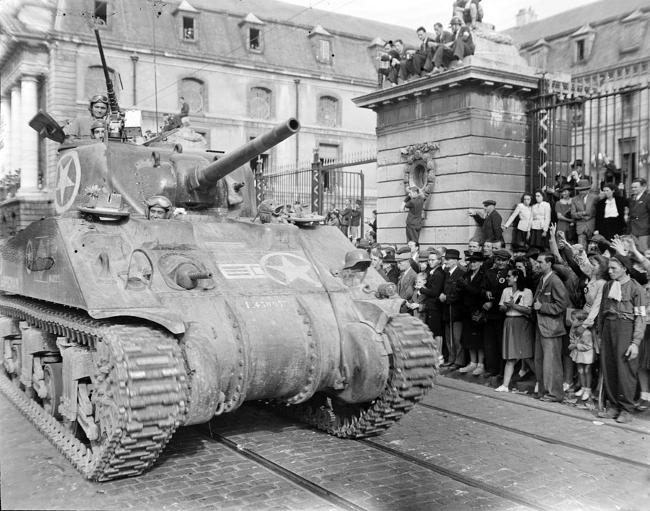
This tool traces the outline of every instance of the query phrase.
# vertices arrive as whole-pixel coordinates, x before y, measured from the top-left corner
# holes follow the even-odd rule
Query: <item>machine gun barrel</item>
[[[268,132],[243,145],[207,166],[202,168],[197,168],[194,173],[190,176],[189,183],[189,188],[192,190],[209,188],[239,167],[247,163],[254,158],[293,135],[300,129],[300,124],[298,120],[294,118],[290,118],[286,121],[276,126]]]
[[[119,107],[116,96],[114,90],[112,81],[109,74],[104,54],[100,36],[99,31],[96,27],[94,30],[97,42],[102,66],[106,83],[110,112],[115,113],[119,113]]]

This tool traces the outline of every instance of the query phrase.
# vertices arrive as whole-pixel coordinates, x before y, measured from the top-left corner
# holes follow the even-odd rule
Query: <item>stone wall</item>
[[[44,194],[42,198],[26,198],[16,197],[6,200],[0,204],[0,237],[4,238],[15,235],[19,231],[23,229],[31,223],[46,217],[54,215],[53,200]]]
[[[436,144],[434,190],[426,205],[426,220],[420,236],[420,245],[464,248],[476,231],[476,223],[468,214],[468,208],[482,209],[482,201],[489,198],[497,201],[497,208],[505,221],[525,190],[530,189],[530,141],[528,136],[526,106],[537,87],[537,78],[532,70],[522,63],[513,47],[504,42],[486,41],[482,53],[465,59],[462,66],[428,77],[420,78],[355,99],[358,106],[369,108],[377,112],[378,184],[378,241],[387,243],[402,244],[406,242],[405,225],[406,213],[399,211],[405,195],[404,181],[405,171],[410,170],[412,175],[419,162],[408,163],[403,152],[409,145],[426,143]]]

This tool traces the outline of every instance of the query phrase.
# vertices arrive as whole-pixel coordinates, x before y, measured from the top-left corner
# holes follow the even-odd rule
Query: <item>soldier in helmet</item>
[[[105,122],[101,120],[97,120],[92,123],[91,128],[91,134],[93,139],[99,140],[103,141],[105,133]]]
[[[364,280],[372,261],[367,251],[362,249],[355,249],[346,253],[344,265],[339,275],[347,286],[352,287],[360,285]]]
[[[90,99],[89,106],[90,115],[85,114],[77,117],[71,123],[64,127],[64,132],[68,138],[79,139],[88,139],[92,137],[91,126],[95,121],[100,120],[105,121],[109,107],[108,98],[103,95],[95,95]]]
[[[160,195],[156,195],[147,199],[145,202],[147,209],[146,215],[149,220],[155,220],[168,219],[172,218],[174,209],[172,203],[167,197]]]

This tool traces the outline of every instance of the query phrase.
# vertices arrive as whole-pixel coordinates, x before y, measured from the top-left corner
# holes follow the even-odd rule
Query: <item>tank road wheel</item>
[[[62,364],[58,362],[45,364],[43,371],[44,375],[44,384],[47,394],[42,400],[42,404],[45,411],[60,421],[61,417],[58,410],[62,393],[62,387],[63,383],[62,378]]]
[[[0,312],[20,319],[65,339],[60,343],[62,362],[48,360],[43,366],[40,400],[30,400],[5,377],[0,375],[0,389],[21,411],[73,464],[87,478],[100,481],[141,474],[152,465],[185,418],[188,393],[183,355],[175,337],[160,328],[134,324],[124,325],[92,320],[83,312],[15,297],[0,296]]]
[[[393,351],[390,357],[389,377],[384,392],[372,402],[359,404],[346,404],[320,393],[305,403],[286,408],[288,412],[293,416],[331,434],[345,438],[361,438],[378,434],[389,428],[421,400],[434,383],[438,354],[430,331],[422,322],[406,314],[399,314],[391,318],[384,331],[387,336]]]
[[[92,354],[95,370],[90,384],[79,381],[77,421],[90,441],[89,458],[85,466],[80,468],[88,478],[101,481],[140,474],[152,465],[184,418],[186,406],[186,384],[182,356],[176,340],[170,335],[154,329],[121,325],[105,328],[102,342],[96,343],[96,350]]]

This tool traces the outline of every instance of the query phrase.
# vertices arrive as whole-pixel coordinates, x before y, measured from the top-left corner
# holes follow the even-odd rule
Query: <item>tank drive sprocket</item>
[[[103,481],[142,473],[153,464],[183,420],[186,411],[188,390],[183,357],[176,339],[161,329],[141,323],[118,324],[90,319],[85,312],[17,297],[0,296],[0,314],[25,322],[32,326],[65,339],[67,346],[85,350],[91,355],[93,370],[90,380],[90,401],[93,411],[91,417],[97,429],[97,438],[89,442],[80,440],[75,433],[76,427],[67,427],[13,384],[4,374],[0,375],[0,389],[52,444],[86,477],[92,480]]]
[[[398,421],[419,402],[434,384],[439,353],[438,355],[430,332],[422,322],[406,314],[399,314],[392,317],[384,331],[391,346],[389,377],[383,392],[373,402],[361,404],[348,404],[339,402],[335,398],[319,393],[306,402],[293,406],[274,405],[280,410],[291,417],[338,437],[356,439],[380,434]]]

